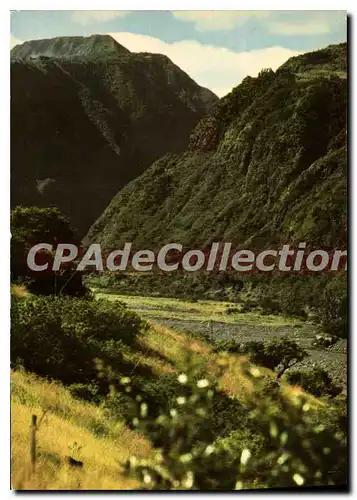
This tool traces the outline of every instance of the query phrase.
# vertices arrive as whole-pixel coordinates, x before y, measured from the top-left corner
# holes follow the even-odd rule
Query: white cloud
[[[84,26],[92,24],[98,22],[104,22],[129,15],[132,11],[112,11],[108,10],[106,11],[102,11],[96,10],[88,11],[82,10],[84,11],[73,11],[71,14],[71,21],[75,22]]]
[[[342,11],[312,11],[310,12],[306,12],[295,19],[294,16],[290,15],[288,20],[279,20],[268,22],[268,28],[271,33],[290,36],[320,35],[329,33],[337,28],[345,26],[347,31],[347,19],[346,12]]]
[[[247,22],[253,19],[257,20],[261,24],[262,28],[273,34],[286,35],[319,35],[331,32],[342,23],[346,23],[346,13],[343,11],[173,11],[173,16],[181,21],[194,23],[196,30],[201,31],[210,31],[233,30],[242,26]]]
[[[173,11],[173,16],[182,21],[192,22],[195,24],[195,28],[200,31],[210,31],[231,30],[246,23],[250,18],[263,18],[269,16],[269,11]]]
[[[19,44],[21,44],[24,42],[21,40],[16,38],[11,35],[10,36],[10,50],[15,46]]]
[[[167,43],[159,39],[144,35],[122,32],[109,33],[113,38],[133,52],[148,52],[165,54],[178,66],[187,73],[199,84],[210,89],[220,97],[226,94],[247,75],[256,76],[262,68],[271,68],[275,70],[289,58],[300,53],[299,52],[281,47],[271,47],[248,52],[236,52],[226,48],[202,44],[193,40],[187,40],[171,43]]]
[[[278,22],[269,24],[269,31],[274,34],[289,35],[287,36],[294,35],[312,35],[325,34],[330,32],[332,27],[327,23],[313,23],[299,24],[289,23]]]

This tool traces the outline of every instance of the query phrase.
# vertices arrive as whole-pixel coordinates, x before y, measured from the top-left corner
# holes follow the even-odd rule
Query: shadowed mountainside
[[[182,154],[168,154],[158,160],[140,176],[119,192],[91,229],[86,240],[102,243],[107,249],[116,248],[125,241],[132,241],[137,248],[158,247],[164,243],[175,241],[192,248],[199,248],[221,240],[258,248],[271,244],[305,242],[322,247],[340,247],[346,245],[347,189],[346,125],[347,119],[347,47],[345,43],[292,58],[275,72],[264,69],[257,78],[247,77],[229,94],[216,103],[209,114],[201,120],[192,133],[188,150]]]
[[[70,218],[79,235],[83,236],[120,188],[140,174],[154,161],[166,152],[179,153],[186,148],[191,130],[217,99],[212,92],[199,86],[165,56],[157,54],[132,53],[107,35],[94,35],[90,37],[66,37],[26,42],[13,48],[11,54],[11,177],[12,206],[20,205],[57,206]]]

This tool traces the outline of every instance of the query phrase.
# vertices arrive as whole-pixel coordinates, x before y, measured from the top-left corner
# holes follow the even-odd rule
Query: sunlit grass
[[[64,489],[135,489],[135,483],[124,478],[120,473],[120,465],[132,455],[144,457],[150,454],[150,446],[146,440],[126,427],[122,422],[110,422],[101,409],[93,405],[74,399],[65,388],[55,383],[49,383],[29,374],[14,372],[12,376],[12,488],[17,489]],[[31,475],[29,430],[32,414],[36,414],[40,423],[37,434],[37,462],[35,472]],[[83,469],[72,469],[65,464],[67,454],[84,463]]]
[[[235,303],[218,301],[204,300],[195,302],[187,300],[156,297],[147,297],[124,295],[101,292],[97,292],[96,297],[114,301],[120,301],[126,303],[129,309],[132,309],[145,318],[162,319],[170,319],[209,322],[209,321],[230,324],[249,324],[263,326],[293,326],[303,324],[300,319],[279,315],[270,315],[262,314],[258,311],[251,311],[243,313],[239,312],[241,306]],[[238,310],[230,315],[226,312],[230,309]]]
[[[13,284],[11,286],[11,293],[16,296],[19,297],[25,297],[29,295],[30,295],[30,293],[26,287],[25,285]]]
[[[46,381],[25,372],[15,371],[12,375],[12,485],[14,489],[41,490],[134,490],[137,485],[120,474],[120,467],[130,456],[145,457],[151,455],[150,446],[144,437],[129,429],[123,422],[110,419],[100,407],[73,398],[67,389],[58,383]],[[137,348],[124,350],[123,358],[133,363],[133,377],[137,367],[150,368],[157,377],[170,373],[180,373],[189,354],[192,360],[203,365],[209,377],[217,377],[222,355],[215,353],[209,343],[193,335],[168,327],[149,319],[149,328],[139,336]],[[225,365],[223,377],[219,380],[219,388],[232,398],[248,402],[253,390],[253,382],[243,369],[247,362],[246,357],[231,354],[223,356]],[[41,422],[37,434],[37,459],[36,471],[31,475],[29,445],[29,428],[32,414],[36,414]],[[281,389],[283,396],[292,401],[304,392],[299,388],[282,383]],[[67,454],[84,463],[83,469],[71,469],[64,460]],[[276,376],[269,369],[258,367],[262,375],[273,380]],[[312,407],[316,408],[324,404],[312,396],[307,395]],[[211,302],[194,303],[195,308],[205,311]],[[187,307],[193,304],[186,301],[176,301]],[[126,296],[116,296],[115,300],[126,300]],[[222,305],[214,304],[218,311]],[[149,298],[156,303],[158,299]],[[173,303],[171,298],[166,303]],[[137,303],[140,298],[135,297]]]

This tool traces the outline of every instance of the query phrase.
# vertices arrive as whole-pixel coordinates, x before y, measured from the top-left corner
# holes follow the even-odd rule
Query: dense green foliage
[[[210,424],[213,412],[216,383],[205,378],[199,378],[188,366],[187,371],[178,377],[181,387],[175,402],[167,405],[166,410],[154,419],[150,414],[150,408],[141,396],[137,396],[137,413],[133,420],[135,427],[149,437],[156,451],[155,457],[151,460],[140,460],[132,456],[124,468],[127,474],[140,480],[142,490],[240,490],[256,488],[332,485],[344,486],[347,481],[346,459],[347,455],[345,428],[333,414],[338,411],[332,408],[327,412],[321,411],[318,418],[304,397],[297,397],[293,404],[283,399],[278,389],[269,387],[256,369],[247,372],[252,379],[255,388],[251,398],[250,418],[255,427],[254,434],[243,428],[237,429],[226,438],[216,439]],[[122,379],[123,384],[130,388],[130,379]]]
[[[68,264],[58,272],[51,271],[54,256],[54,252],[39,252],[36,256],[37,264],[48,264],[48,271],[32,271],[27,264],[27,256],[30,249],[38,243],[49,243],[55,249],[59,243],[78,244],[68,219],[56,208],[23,207],[18,205],[11,213],[11,278],[13,282],[25,283],[32,292],[43,294],[64,294],[82,296],[88,293],[82,283],[81,273],[77,272],[74,265]]]
[[[331,377],[326,370],[319,368],[314,368],[313,370],[303,371],[292,371],[287,374],[287,381],[293,385],[297,385],[301,387],[306,391],[316,396],[322,396],[326,395],[331,396],[336,396],[341,392],[341,388],[334,385],[333,381]]]
[[[169,153],[157,161],[139,177],[119,192],[88,233],[88,241],[99,242],[107,249],[120,248],[127,241],[133,242],[135,248],[156,249],[169,242],[176,241],[188,248],[206,249],[213,241],[225,241],[237,246],[256,250],[306,242],[309,248],[343,249],[347,248],[347,167],[346,138],[347,110],[346,43],[293,58],[276,71],[263,70],[256,79],[249,77],[213,106],[211,111],[197,126],[191,135],[189,150],[182,155]],[[332,333],[342,336],[347,335],[347,285],[342,271],[341,276],[245,276],[208,278],[204,276],[184,277],[111,278],[117,289],[129,288],[162,295],[166,283],[171,282],[164,292],[195,298],[203,297],[237,300],[242,286],[265,310],[305,316],[311,313]]]
[[[342,337],[346,337],[348,332],[348,317],[347,278],[343,273],[335,276],[283,276],[271,277],[265,276],[245,278],[243,290],[247,291],[247,296],[255,301],[269,312],[271,311],[306,317],[312,316],[314,320],[320,323],[326,332]]]
[[[181,152],[186,148],[191,129],[217,99],[212,92],[199,86],[166,57],[158,54],[132,53],[104,34],[87,37],[65,37],[27,42],[14,48],[11,54],[11,176],[12,206],[20,205],[58,206],[70,219],[79,236],[84,236],[91,225],[102,212],[119,189],[142,172],[155,160],[166,152]]]
[[[273,339],[269,342],[253,341],[241,345],[233,341],[225,341],[219,342],[215,350],[219,352],[239,353],[248,354],[252,362],[258,365],[264,366],[272,370],[279,369],[277,373],[277,378],[280,378],[285,372],[285,371],[301,361],[307,356],[307,352],[301,348],[294,342],[287,339]]]
[[[121,354],[125,345],[134,343],[137,335],[144,326],[143,322],[135,313],[128,311],[124,305],[119,303],[113,304],[109,302],[75,298],[50,296],[46,297],[35,296],[23,298],[13,296],[11,311],[11,360],[14,365],[20,364],[28,370],[41,375],[61,380],[68,384],[73,383],[91,383],[94,379],[98,384],[98,375],[94,360],[100,358],[116,367],[121,366],[122,360]]]
[[[250,248],[261,248],[273,244],[306,242],[312,246],[333,248],[346,246],[347,191],[346,166],[347,80],[333,74],[302,79],[287,66],[274,73],[270,70],[264,71],[256,78],[247,77],[242,83],[213,107],[209,115],[200,122],[192,134],[190,149],[184,155],[168,154],[154,163],[145,173],[120,191],[103,214],[91,229],[88,236],[91,241],[100,242],[108,249],[117,248],[126,241],[132,241],[137,248],[155,248],[173,240],[192,248],[204,248],[214,241],[228,241],[238,245],[249,244]],[[305,61],[305,56],[300,56],[301,66]],[[342,43],[338,55],[346,48]]]

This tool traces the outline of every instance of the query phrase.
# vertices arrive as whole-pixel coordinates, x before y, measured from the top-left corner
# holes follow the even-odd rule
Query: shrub
[[[243,352],[241,351],[245,351],[241,344],[236,342],[233,340],[223,340],[221,341],[217,341],[214,350],[214,352],[220,353],[218,352],[226,352],[234,354],[238,354]]]
[[[276,377],[279,378],[285,373],[285,371],[304,359],[307,355],[306,351],[298,346],[295,342],[287,339],[275,339],[269,342],[259,342],[253,341],[248,343],[243,347],[242,351],[249,354],[251,361],[256,364],[264,366],[272,370],[276,370],[280,366]]]
[[[254,439],[247,428],[232,432],[229,437],[216,440],[212,427],[213,403],[217,388],[217,384],[205,378],[198,380],[188,365],[186,372],[179,375],[178,379],[183,390],[178,391],[176,399],[158,416],[152,419],[148,405],[140,395],[136,396],[137,412],[133,420],[134,427],[149,437],[155,450],[153,458],[141,461],[134,456],[125,464],[124,473],[139,480],[141,490],[241,490],[245,489],[332,485],[347,485],[347,452],[345,435],[339,426],[324,419],[325,425],[316,424],[316,417],[305,396],[297,396],[294,402],[285,400],[278,388],[266,392],[264,378],[256,370],[252,371],[246,366],[246,373],[252,380],[253,391],[250,397],[249,417],[254,425]],[[130,388],[130,379],[125,379],[125,385]]]
[[[54,248],[60,243],[66,243],[79,244],[71,227],[68,218],[63,215],[58,208],[53,207],[47,208],[17,206],[11,213],[11,230],[12,234],[11,245],[11,275],[12,281],[19,281],[26,284],[32,292],[45,295],[52,294],[65,294],[77,296],[86,296],[86,290],[82,283],[82,273],[77,272],[73,263],[69,263],[59,272],[38,272],[30,270],[27,264],[27,253],[36,243],[50,243]],[[43,264],[48,261],[51,269],[52,254],[46,252]],[[41,253],[36,257],[41,259]]]
[[[87,383],[97,378],[97,371],[94,365],[94,359],[100,357],[111,362],[120,361],[123,348],[126,344],[134,344],[136,336],[144,326],[142,320],[134,313],[127,310],[124,304],[105,301],[96,301],[70,297],[42,296],[29,296],[25,298],[20,298],[13,296],[11,310],[11,359],[13,364],[20,363],[28,370],[43,376],[53,377],[68,383],[80,382]]]
[[[260,306],[266,314],[271,314],[281,312],[281,306],[280,306],[278,301],[274,300],[268,296],[267,296],[260,298],[259,304]]]
[[[242,311],[236,307],[228,307],[225,309],[225,313],[228,314],[234,314]]]
[[[328,372],[321,368],[314,368],[313,370],[305,371],[294,371],[287,374],[287,381],[291,384],[300,386],[306,391],[318,397],[326,395],[332,396],[336,396],[341,393],[342,389],[334,384],[332,379]]]
[[[322,325],[327,332],[343,337],[347,337],[348,327],[348,308],[347,285],[346,279],[343,277],[335,277],[326,287],[323,293],[323,301],[320,312]]]

